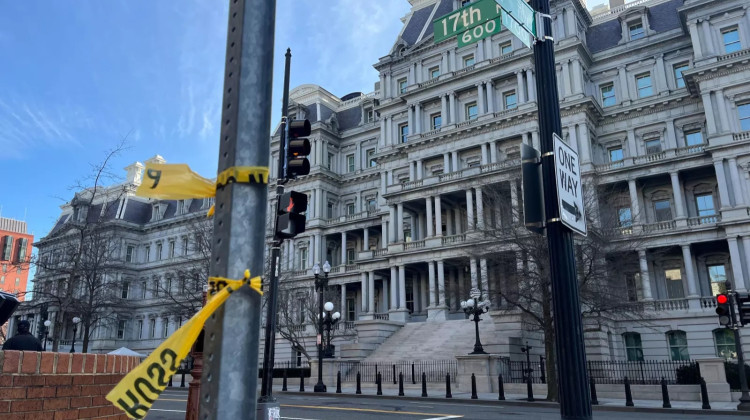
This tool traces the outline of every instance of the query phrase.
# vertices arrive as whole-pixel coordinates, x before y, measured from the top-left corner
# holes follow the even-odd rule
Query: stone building
[[[502,228],[520,224],[521,190],[519,150],[521,142],[539,148],[536,83],[532,52],[506,30],[468,46],[458,47],[456,38],[434,43],[432,21],[470,2],[455,0],[410,0],[412,7],[390,51],[373,65],[380,75],[373,92],[337,96],[316,85],[302,85],[291,90],[289,117],[312,121],[311,173],[285,186],[309,194],[306,232],[283,245],[283,288],[310,288],[313,263],[331,262],[330,287],[341,295],[335,306],[356,334],[354,339],[341,339],[336,355],[346,357],[439,358],[470,351],[474,331],[459,306],[473,286],[487,292],[492,302],[482,338],[492,351],[517,357],[524,342],[538,343],[539,332],[525,328],[523,315],[495,297],[503,286],[501,279],[529,264],[511,245],[503,251],[507,264],[489,267],[496,254],[482,254],[489,244],[482,232],[493,232],[493,241],[503,243]],[[590,225],[612,216],[617,224],[615,243],[638,239],[638,248],[608,260],[608,282],[624,289],[623,299],[643,309],[639,320],[613,317],[587,318],[584,326],[589,360],[659,360],[730,356],[734,338],[718,326],[714,296],[729,279],[742,293],[750,287],[750,83],[750,5],[742,0],[639,0],[617,5],[592,17],[581,0],[553,0],[551,5],[564,140],[578,151],[584,179],[595,192],[603,191],[589,217]],[[278,339],[277,360],[293,360],[296,356],[288,344]],[[272,135],[272,171],[275,175],[279,135]],[[512,211],[500,211],[503,203],[512,205]],[[270,213],[275,195],[269,191]]]

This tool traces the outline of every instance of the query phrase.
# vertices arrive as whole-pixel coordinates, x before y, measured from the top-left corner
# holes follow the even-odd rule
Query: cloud
[[[64,106],[42,106],[38,104],[18,100],[0,99],[0,149],[3,153],[0,158],[23,158],[29,153],[41,148],[68,148],[72,146],[82,146],[73,133],[82,128],[86,129],[92,127],[92,119],[80,108]]]

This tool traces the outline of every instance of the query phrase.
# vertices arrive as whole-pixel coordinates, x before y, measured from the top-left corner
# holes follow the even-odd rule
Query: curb
[[[477,400],[457,398],[450,399],[434,397],[396,396],[381,396],[361,394],[360,395],[344,393],[338,394],[329,392],[323,393],[316,393],[293,391],[273,391],[280,395],[297,395],[327,397],[332,396],[356,399],[359,398],[381,398],[414,401],[451,402],[459,402],[463,404],[469,404],[484,405],[488,404],[514,406],[527,406],[547,408],[559,408],[559,404],[555,402],[538,401],[532,402],[513,400]],[[593,405],[593,411],[610,412],[632,412],[667,414],[740,416],[747,417],[749,413],[745,412],[722,410],[708,410],[684,408],[675,408],[669,409],[654,407],[634,407],[603,405]]]

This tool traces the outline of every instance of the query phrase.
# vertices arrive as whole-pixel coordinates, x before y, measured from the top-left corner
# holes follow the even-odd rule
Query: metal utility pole
[[[750,411],[750,396],[746,374],[743,350],[740,332],[741,323],[735,309],[735,304],[737,304],[739,299],[738,293],[732,289],[731,283],[728,280],[726,283],[730,300],[731,328],[734,335],[738,366],[738,373],[740,381],[741,396],[737,408],[738,411]]]
[[[269,159],[268,135],[270,131],[275,13],[276,0],[232,0],[229,9],[228,29],[218,171],[240,167],[268,167]],[[261,307],[261,295],[247,287],[242,287],[234,292],[232,297],[209,318],[205,325],[204,358],[205,362],[201,382],[200,419],[256,419],[259,335]],[[236,182],[217,189],[216,196],[210,275],[239,279],[248,268],[253,276],[264,272],[264,241],[267,201],[267,187],[265,183]]]
[[[593,419],[587,374],[580,302],[575,263],[572,231],[561,223],[556,188],[553,134],[562,135],[562,130],[555,67],[554,48],[553,39],[548,39],[535,43],[534,54],[538,100],[538,109],[545,211],[546,215],[554,314],[554,320],[561,416],[563,419],[588,420]],[[532,7],[544,17],[541,21],[544,34],[552,34],[550,12],[550,0],[532,0]]]

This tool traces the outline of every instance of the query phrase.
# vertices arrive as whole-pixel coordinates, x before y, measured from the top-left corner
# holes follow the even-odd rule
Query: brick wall
[[[87,419],[128,420],[126,416],[104,397],[123,376],[140,363],[139,357],[97,354],[7,351],[0,351],[0,420],[56,420]]]

